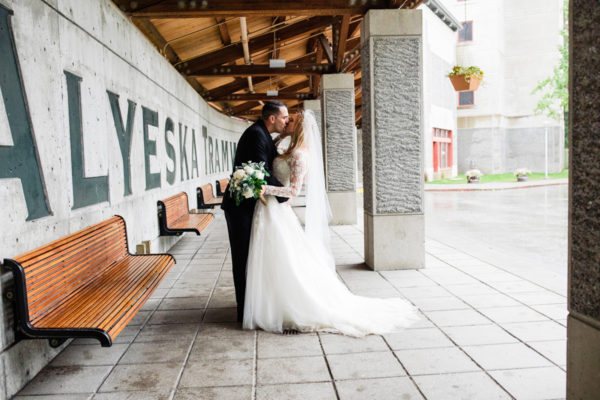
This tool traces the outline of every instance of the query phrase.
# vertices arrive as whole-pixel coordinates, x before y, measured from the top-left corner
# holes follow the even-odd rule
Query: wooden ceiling
[[[153,0],[112,0],[203,97],[211,106],[228,115],[254,120],[258,118],[263,100],[278,99],[285,103],[291,111],[299,108],[304,100],[317,98],[321,74],[341,72],[355,74],[356,123],[360,125],[361,113],[360,23],[368,9],[417,8],[424,0]],[[287,61],[284,68],[270,68],[269,59],[283,59]],[[278,96],[267,96],[268,90],[278,90]]]

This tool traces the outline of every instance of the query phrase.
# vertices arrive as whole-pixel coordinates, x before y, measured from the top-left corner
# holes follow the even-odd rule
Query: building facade
[[[499,173],[513,171],[518,168],[525,168],[537,172],[545,172],[547,162],[549,172],[560,172],[564,167],[564,133],[563,122],[549,119],[533,112],[541,95],[532,93],[539,81],[551,76],[560,56],[558,48],[562,41],[560,30],[563,26],[563,0],[558,0],[444,0],[445,4],[463,24],[463,29],[455,35],[457,64],[465,66],[477,66],[484,71],[484,80],[476,92],[463,92],[455,94],[458,106],[457,156],[458,172],[462,173],[471,168],[477,168],[486,173]]]

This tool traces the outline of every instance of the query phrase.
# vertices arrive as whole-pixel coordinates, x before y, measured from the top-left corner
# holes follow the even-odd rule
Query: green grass
[[[480,179],[480,183],[497,182],[515,182],[517,177],[512,173],[504,173],[502,174],[497,174],[483,175]],[[446,179],[427,182],[425,183],[436,184],[461,184],[468,183],[464,174],[461,174],[456,177],[452,178],[446,178]],[[559,173],[552,173],[548,174],[548,179],[568,178],[568,168]],[[545,173],[531,173],[529,176],[529,180],[540,180],[545,178]]]

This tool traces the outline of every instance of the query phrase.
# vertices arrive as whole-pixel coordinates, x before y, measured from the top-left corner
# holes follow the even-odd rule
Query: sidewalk
[[[374,335],[359,339],[330,334],[308,334],[285,336],[256,331],[242,331],[236,323],[230,258],[224,217],[219,213],[206,234],[197,237],[186,234],[172,250],[178,262],[151,299],[110,348],[102,348],[96,341],[75,340],[23,389],[15,399],[99,399],[106,400],[129,399],[378,399],[559,399],[565,397],[566,343],[566,297],[434,240],[426,242],[426,268],[422,270],[372,272],[363,266],[363,232],[360,226],[333,226],[333,244],[339,275],[354,293],[371,296],[403,296],[421,309],[422,320],[410,329],[382,336]]]
[[[558,178],[560,179],[537,180],[533,180],[525,182],[498,182],[462,184],[433,184],[425,183],[425,191],[469,191],[492,190],[498,190],[517,189],[546,186],[563,185],[568,184],[568,178]]]

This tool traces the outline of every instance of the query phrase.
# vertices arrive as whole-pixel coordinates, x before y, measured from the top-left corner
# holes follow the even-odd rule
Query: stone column
[[[323,124],[322,128],[324,144],[325,176],[328,196],[332,212],[332,219],[331,224],[338,225],[357,224],[356,163],[356,144],[354,119],[355,115],[354,108],[354,78],[352,74],[324,74],[321,81]]]
[[[598,398],[600,391],[600,290],[600,247],[598,240],[600,233],[600,166],[597,159],[600,152],[600,138],[599,134],[600,109],[597,102],[600,97],[600,57],[598,51],[600,47],[600,5],[597,1],[581,0],[570,0],[570,42],[569,131],[570,137],[569,173],[569,290],[567,332],[567,400]]]
[[[362,104],[364,213],[365,263],[374,270],[404,269],[418,269],[424,267],[424,234],[423,183],[424,177],[423,154],[423,107],[422,14],[421,10],[369,10],[363,20],[361,30]]]

